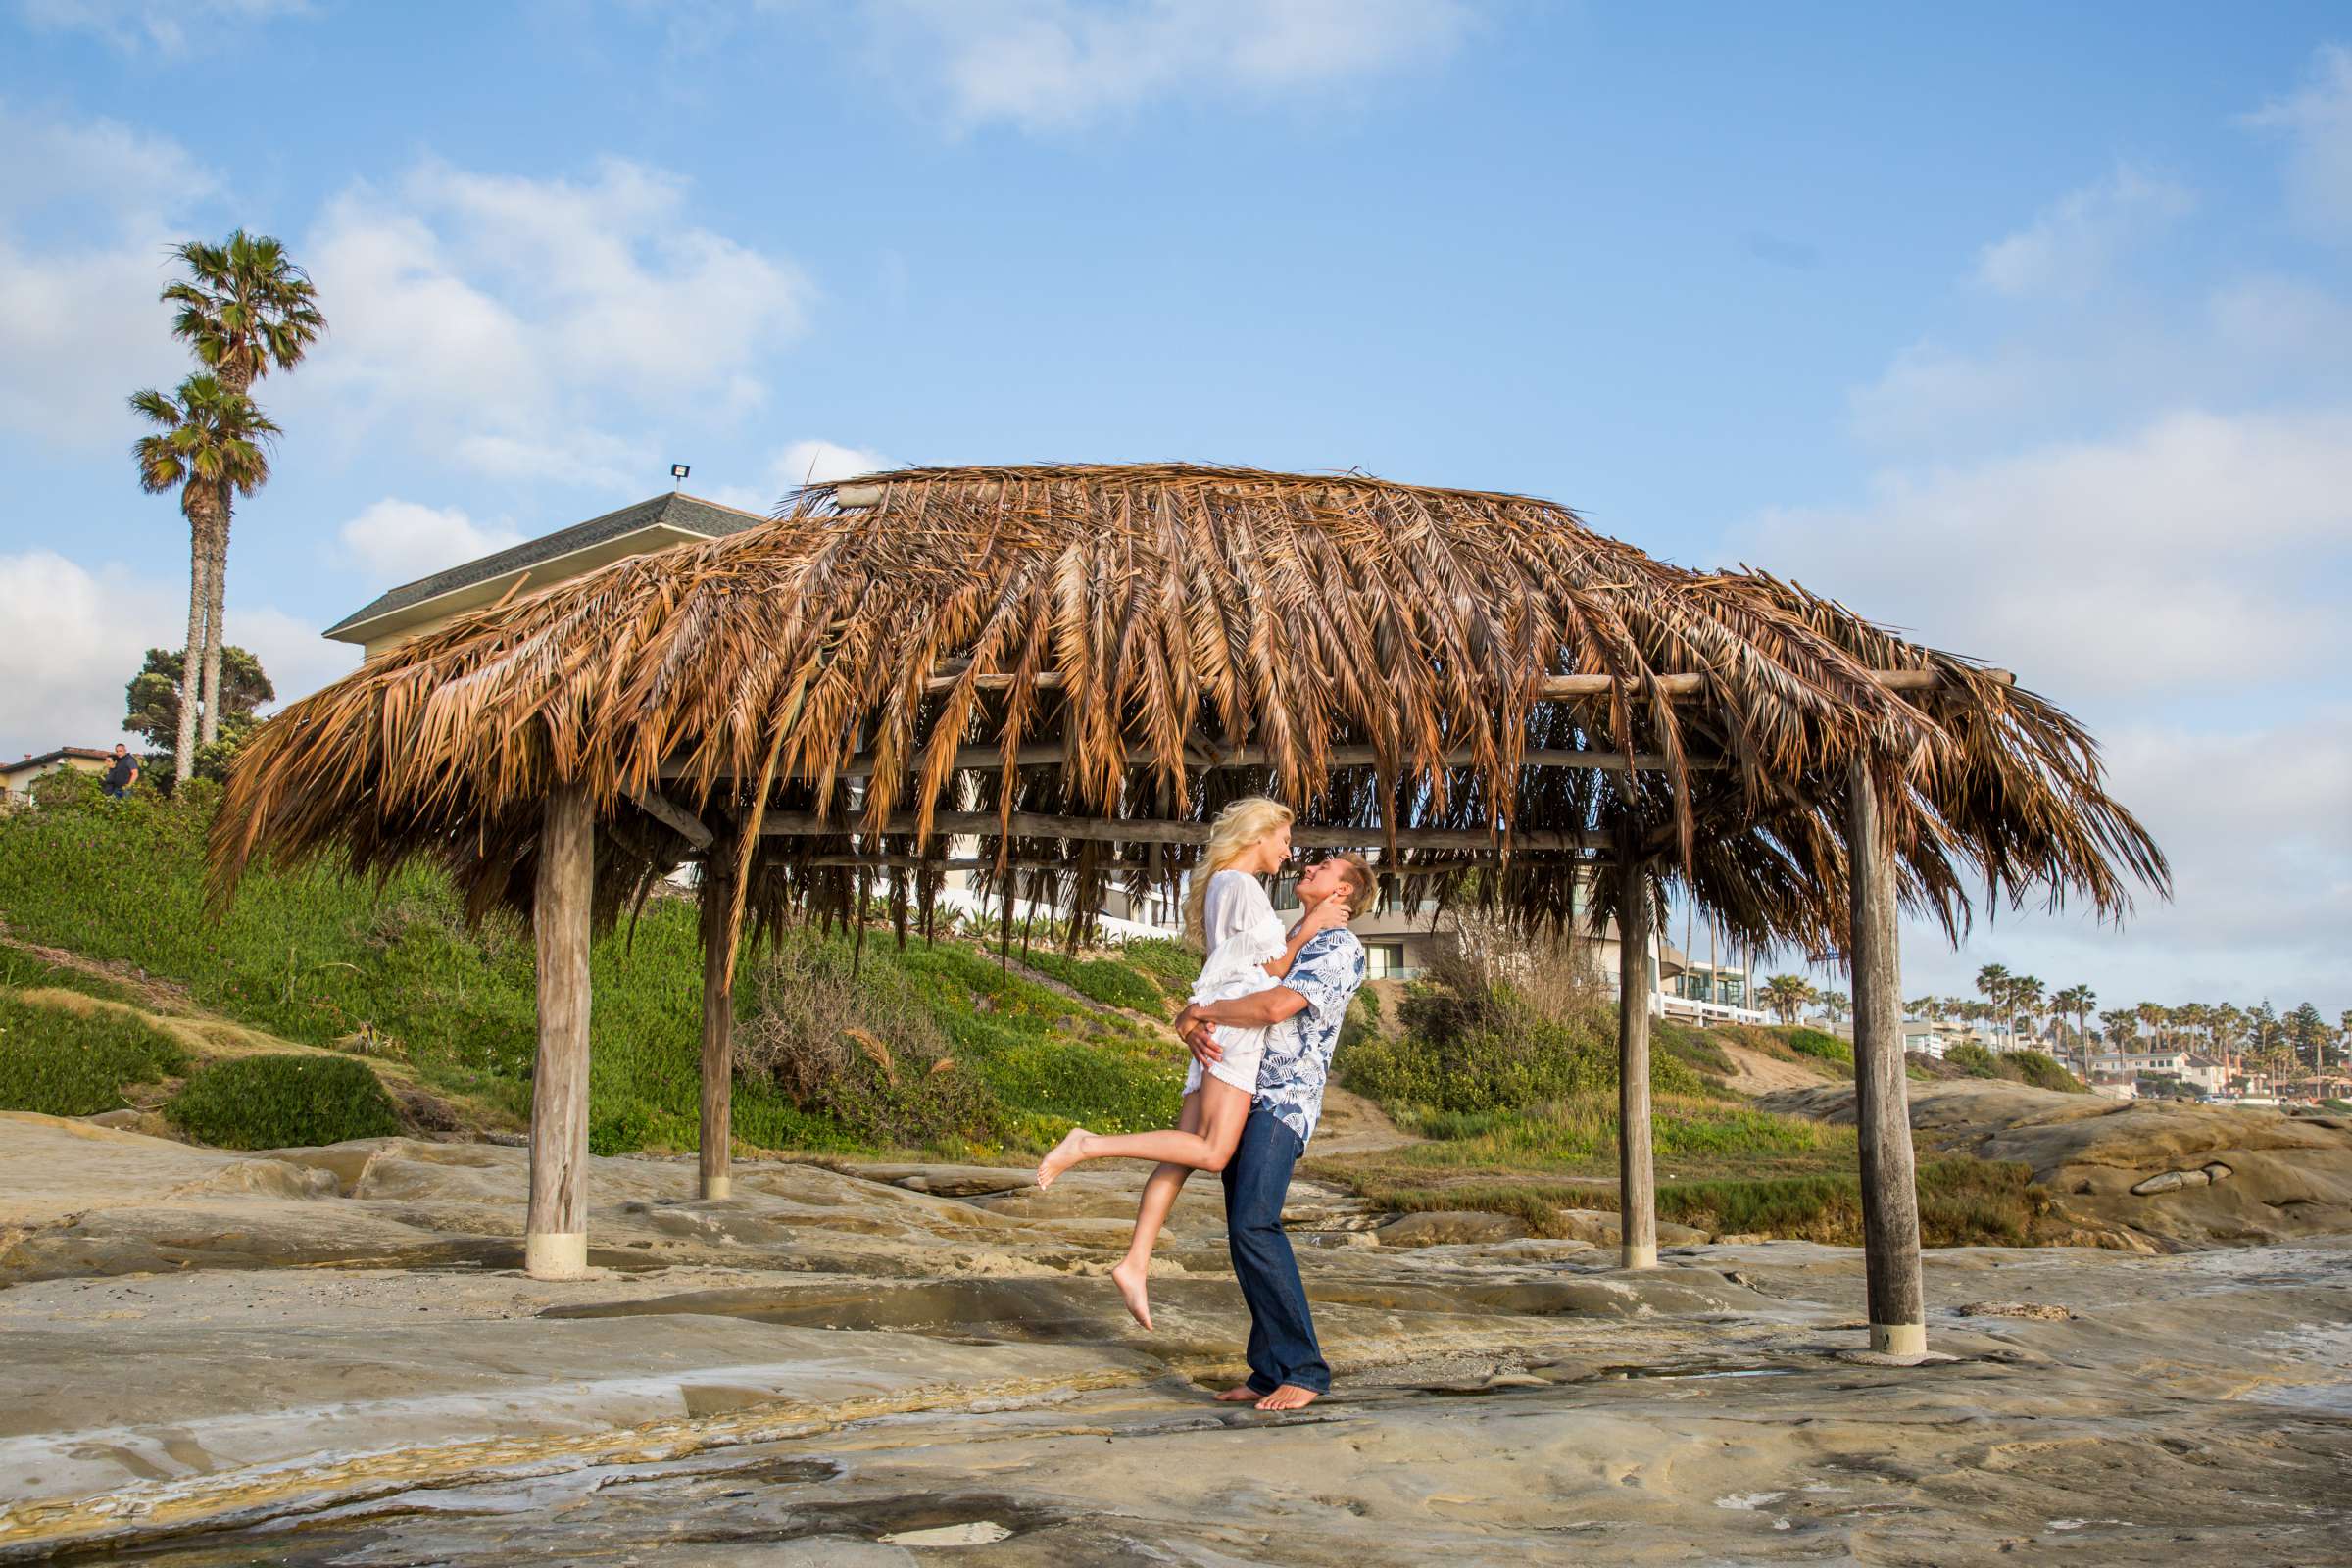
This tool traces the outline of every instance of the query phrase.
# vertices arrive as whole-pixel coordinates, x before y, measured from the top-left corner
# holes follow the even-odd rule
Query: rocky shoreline
[[[730,1203],[694,1200],[685,1162],[600,1158],[594,1173],[597,1278],[558,1287],[516,1272],[523,1163],[515,1149],[394,1140],[242,1157],[38,1116],[0,1119],[0,1556],[134,1551],[168,1563],[923,1562],[942,1549],[978,1563],[1658,1561],[1964,1563],[1995,1558],[2176,1564],[2188,1551],[2250,1564],[2340,1561],[2352,1523],[2352,1232],[2157,1255],[2091,1248],[1932,1250],[1930,1362],[1888,1366],[1864,1353],[1860,1254],[1797,1242],[1685,1244],[1638,1275],[1583,1241],[1390,1237],[1348,1196],[1302,1183],[1291,1215],[1341,1387],[1329,1401],[1281,1419],[1213,1404],[1206,1392],[1237,1372],[1243,1314],[1224,1263],[1214,1186],[1187,1192],[1158,1271],[1154,1334],[1126,1319],[1104,1278],[1136,1176],[1088,1167],[1044,1194],[995,1167],[749,1165]]]

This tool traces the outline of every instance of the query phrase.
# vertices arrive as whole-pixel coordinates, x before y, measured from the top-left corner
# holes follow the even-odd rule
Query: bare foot
[[[1218,1402],[1254,1402],[1264,1396],[1246,1383],[1214,1396]]]
[[[1112,1268],[1110,1274],[1128,1310],[1147,1331],[1152,1328],[1148,1298],[1148,1261],[1125,1260]]]
[[[1036,1185],[1041,1189],[1050,1187],[1062,1171],[1078,1161],[1083,1145],[1091,1136],[1083,1127],[1074,1127],[1044,1158],[1038,1168]]]
[[[1303,1408],[1319,1397],[1319,1393],[1293,1385],[1285,1384],[1256,1401],[1258,1410],[1277,1411]]]

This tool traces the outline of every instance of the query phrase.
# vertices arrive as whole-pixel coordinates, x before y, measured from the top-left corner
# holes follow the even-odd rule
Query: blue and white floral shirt
[[[1306,999],[1307,1006],[1270,1029],[1258,1074],[1253,1104],[1270,1110],[1305,1144],[1318,1121],[1331,1063],[1348,1006],[1366,976],[1367,964],[1363,946],[1349,930],[1335,927],[1309,939],[1279,985]]]

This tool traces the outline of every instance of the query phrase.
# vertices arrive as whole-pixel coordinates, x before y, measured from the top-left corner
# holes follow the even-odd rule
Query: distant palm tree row
[[[160,298],[174,307],[172,334],[189,345],[199,367],[171,394],[145,388],[130,397],[130,408],[154,428],[131,448],[141,487],[152,494],[177,493],[190,532],[191,579],[174,764],[175,780],[189,778],[197,748],[218,738],[225,574],[234,497],[254,495],[270,478],[269,446],[281,431],[248,396],[256,380],[297,365],[327,327],[311,281],[273,237],[249,235],[240,228],[219,245],[190,240],[172,252],[189,275],[166,285]]]
[[[2090,986],[2076,983],[2051,994],[2039,978],[2014,974],[1995,962],[1982,967],[1976,978],[1977,998],[1923,996],[1905,1003],[1906,1015],[1931,1022],[1957,1021],[1990,1027],[2014,1047],[2022,1023],[2038,1039],[2044,1019],[2067,1054],[2086,1058],[2094,1039],[2111,1049],[2132,1052],[2184,1050],[2240,1059],[2247,1066],[2275,1073],[2342,1069],[2352,1058],[2352,1010],[2346,1010],[2331,1028],[2316,1005],[2307,1001],[2282,1016],[2267,999],[2250,1009],[2230,1004],[2167,1006],[2148,1002],[2095,1012],[2100,1031],[2089,1029],[2098,998]],[[1763,981],[1759,996],[1783,1023],[1793,1023],[1810,1007],[1836,1022],[1850,1014],[1850,1001],[1843,993],[1820,991],[1800,975],[1775,974]]]

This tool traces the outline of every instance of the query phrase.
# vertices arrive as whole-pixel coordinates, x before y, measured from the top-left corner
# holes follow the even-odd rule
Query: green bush
[[[1727,1077],[1736,1074],[1736,1064],[1710,1031],[1665,1020],[1655,1020],[1652,1026],[1653,1049],[1662,1051],[1701,1073]]]
[[[1033,949],[1024,955],[1014,949],[1013,961],[1065,983],[1090,1000],[1108,1005],[1126,1007],[1156,1015],[1169,1011],[1162,988],[1152,977],[1126,963],[1110,958],[1073,958],[1061,953]]]
[[[1607,1174],[1615,1171],[1620,1128],[1614,1092],[1589,1094],[1521,1110],[1406,1112],[1400,1123],[1431,1141],[1396,1151],[1387,1158],[1403,1166],[1480,1167]],[[1805,1117],[1773,1112],[1742,1104],[1661,1093],[1653,1099],[1653,1154],[1663,1170],[1757,1170],[1829,1160],[1851,1163],[1854,1131]]]
[[[1950,1046],[1942,1058],[1947,1064],[1958,1068],[1968,1076],[1982,1078],[1996,1078],[2000,1076],[1997,1057],[1987,1048],[1973,1042],[1963,1042]]]
[[[1473,1112],[1521,1108],[1604,1091],[1614,1092],[1618,1079],[1613,1020],[1597,1014],[1570,1023],[1540,1017],[1504,1003],[1481,1015],[1467,1012],[1446,994],[1432,991],[1409,999],[1402,1010],[1408,1032],[1400,1037],[1366,1033],[1335,1057],[1335,1069],[1348,1087],[1393,1108]],[[1650,1086],[1656,1094],[1701,1095],[1708,1089],[1696,1073],[1665,1052],[1650,1056]]]
[[[84,1116],[124,1106],[123,1087],[152,1082],[186,1071],[188,1056],[179,1044],[141,1021],[108,1009],[83,1013],[25,1002],[13,995],[0,994],[0,1110],[32,1111],[61,1116]]]
[[[2004,1059],[2009,1070],[2003,1076],[2014,1076],[2028,1085],[2062,1092],[2086,1092],[2088,1088],[2046,1053],[2029,1050],[2009,1053]],[[2193,1098],[2203,1098],[2203,1091],[2192,1086]]]
[[[1188,998],[1202,966],[1202,956],[1180,941],[1160,938],[1133,938],[1124,943],[1119,951],[1126,961],[1152,977],[1170,1000],[1181,1001]]]
[[[250,1150],[315,1146],[397,1134],[401,1129],[393,1103],[374,1073],[363,1062],[351,1057],[288,1054],[246,1056],[216,1061],[191,1077],[166,1108],[171,1119],[193,1137],[218,1147]]]
[[[1822,1031],[1799,1027],[1788,1030],[1784,1037],[1789,1048],[1801,1054],[1813,1057],[1845,1068],[1850,1075],[1853,1064],[1853,1055],[1851,1044],[1845,1040]]]

